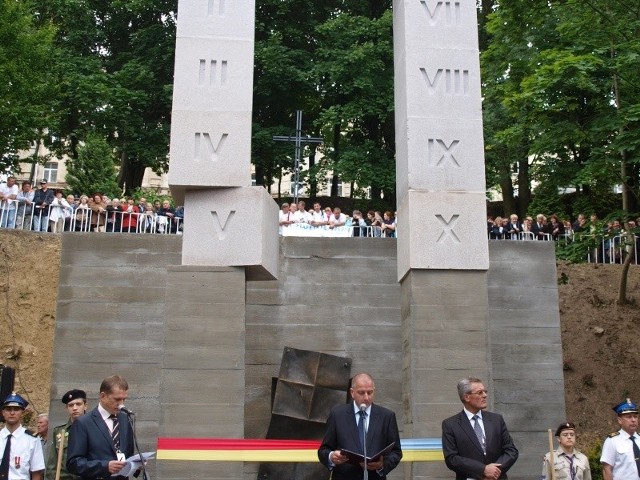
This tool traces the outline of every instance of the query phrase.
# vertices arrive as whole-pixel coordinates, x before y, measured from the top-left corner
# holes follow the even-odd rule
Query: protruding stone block
[[[400,206],[398,216],[398,279],[402,279],[410,269],[436,269],[485,270],[489,268],[488,245],[486,233],[486,213],[484,193],[456,192],[433,192],[409,190]]]
[[[185,209],[188,213],[188,218],[185,222],[182,261],[183,265],[233,266],[245,266],[248,280],[271,280],[277,278],[279,253],[278,220],[278,206],[263,187],[246,187],[244,188],[224,188],[207,190],[187,191],[185,195]]]

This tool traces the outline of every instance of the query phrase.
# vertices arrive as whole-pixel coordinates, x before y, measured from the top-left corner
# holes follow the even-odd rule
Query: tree
[[[96,134],[89,134],[85,143],[78,148],[78,157],[67,162],[67,174],[65,179],[71,191],[76,194],[86,194],[91,196],[95,193],[106,194],[110,196],[120,196],[122,191],[117,182],[113,151],[105,139]]]
[[[52,111],[51,100],[56,94],[56,86],[51,77],[50,70],[46,68],[55,52],[53,45],[54,28],[49,25],[38,26],[34,24],[27,2],[8,0],[0,0],[0,80],[0,150],[0,168],[16,168],[18,161],[18,151],[29,147],[40,139],[41,132],[48,124]]]
[[[175,0],[140,0],[127,2],[119,0],[33,0],[35,16],[43,23],[51,22],[59,26],[56,41],[61,53],[54,67],[61,93],[56,99],[57,122],[50,126],[51,145],[58,155],[67,154],[73,158],[77,157],[79,144],[91,132],[100,132],[115,149],[119,166],[118,183],[128,192],[140,186],[145,168],[150,167],[159,173],[167,169],[175,42],[175,14],[177,7]]]

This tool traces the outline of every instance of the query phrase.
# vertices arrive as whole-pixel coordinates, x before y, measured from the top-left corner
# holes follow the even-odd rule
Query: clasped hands
[[[501,475],[501,464],[492,463],[486,465],[484,469],[483,476],[483,480],[498,480]]]

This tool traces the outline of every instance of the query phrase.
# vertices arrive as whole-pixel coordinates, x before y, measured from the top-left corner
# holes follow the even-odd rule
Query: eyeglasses
[[[473,392],[469,392],[469,394],[476,395],[480,395],[487,394],[488,392],[486,389],[484,390],[478,390]]]

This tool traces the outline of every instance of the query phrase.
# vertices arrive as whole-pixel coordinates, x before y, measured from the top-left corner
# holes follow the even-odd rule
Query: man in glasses
[[[456,480],[475,479],[495,480],[508,478],[506,474],[516,461],[518,457],[518,451],[513,442],[501,415],[485,411],[487,407],[487,390],[480,379],[473,377],[468,377],[459,381],[457,387],[459,397],[463,404],[463,411],[443,421],[442,426],[442,439],[443,451],[447,467],[456,473]]]

